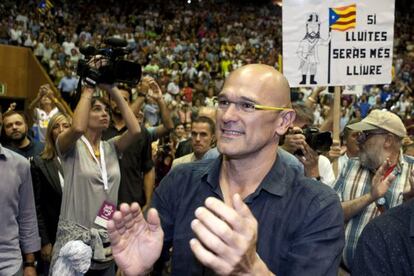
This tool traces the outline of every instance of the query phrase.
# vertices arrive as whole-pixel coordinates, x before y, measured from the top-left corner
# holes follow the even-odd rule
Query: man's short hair
[[[16,114],[22,117],[24,122],[28,130],[28,120],[25,114],[24,113],[13,110],[8,110],[10,111],[6,111],[3,115],[3,120],[1,121],[0,122],[0,137],[2,142],[6,142],[7,138],[8,139],[5,132],[5,128],[3,127],[2,126],[2,121],[4,122],[5,118],[9,117]]]
[[[16,114],[22,117],[25,124],[28,125],[28,120],[25,114],[22,112],[17,111],[13,110],[10,110],[6,112],[3,115],[3,122],[4,120],[4,119],[13,115],[17,115]]]
[[[183,123],[179,122],[174,125],[174,129],[178,128],[177,127],[181,125],[181,126],[185,127],[185,124]]]
[[[192,121],[192,124],[197,123],[207,123],[209,126],[211,133],[212,134],[214,135],[215,133],[215,125],[214,121],[210,118],[205,116],[201,116],[196,118]]]
[[[129,95],[129,101],[132,102],[132,90],[130,86],[124,83],[119,83],[118,85],[117,83],[117,88],[121,90],[127,91]]]
[[[296,113],[296,120],[305,121],[308,126],[313,125],[314,121],[314,114],[312,109],[308,107],[303,104],[297,103],[293,103],[292,106]]]
[[[349,135],[353,132],[355,131],[351,129],[348,126],[361,121],[361,119],[357,118],[350,120],[346,125],[344,128],[343,133],[342,131],[341,137],[342,141],[348,138]]]

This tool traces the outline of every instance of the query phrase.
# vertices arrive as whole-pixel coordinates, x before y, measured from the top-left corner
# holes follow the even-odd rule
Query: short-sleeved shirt
[[[62,162],[62,166],[64,173],[64,186],[61,209],[60,220],[68,220],[76,223],[88,228],[103,228],[93,223],[102,204],[105,200],[117,205],[118,192],[120,181],[120,172],[117,152],[114,142],[116,138],[107,141],[102,141],[108,177],[108,190],[104,191],[104,184],[99,166],[94,160],[85,143],[79,138],[74,147],[63,155],[59,153]],[[56,143],[58,152],[59,152],[58,143]]]
[[[258,222],[258,230],[257,253],[275,275],[336,275],[344,243],[343,220],[343,212],[338,197],[333,190],[324,184],[302,176],[293,169],[278,155],[277,160],[254,193],[244,199]],[[172,275],[214,275],[198,262],[190,249],[189,240],[195,236],[191,229],[191,222],[195,217],[194,213],[197,208],[203,205],[207,197],[223,198],[219,183],[219,176],[222,160],[221,155],[219,158],[183,164],[178,166],[169,172],[155,192],[152,203],[159,212],[164,233],[164,247],[159,264],[163,262],[168,255],[168,250],[173,246],[172,257]],[[160,267],[156,265],[155,272]]]

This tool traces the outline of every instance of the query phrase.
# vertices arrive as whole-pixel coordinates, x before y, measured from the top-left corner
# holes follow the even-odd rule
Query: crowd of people
[[[51,6],[40,10],[36,2],[3,1],[0,5],[0,43],[31,48],[56,87],[44,83],[26,110],[17,110],[13,104],[0,114],[0,168],[4,211],[0,217],[9,222],[0,241],[0,275],[79,275],[114,275],[118,272],[127,275],[155,274],[198,275],[213,273],[224,275],[251,273],[259,275],[409,275],[413,274],[409,222],[414,216],[414,115],[413,102],[414,44],[409,11],[413,11],[413,3],[403,12],[397,5],[393,63],[393,79],[392,84],[342,88],[354,92],[342,94],[340,119],[341,145],[315,146],[308,137],[333,130],[333,97],[326,87],[290,89],[288,82],[278,70],[282,35],[280,7],[271,3],[263,4],[229,1],[103,1],[53,1]],[[106,38],[125,39],[129,49],[125,59],[141,64],[142,76],[136,85],[124,83],[91,85],[78,78],[78,61],[87,58],[82,52],[89,46],[99,49],[107,49]],[[99,68],[103,64],[96,56],[88,61],[88,66]],[[391,243],[388,239],[391,231],[401,233]]]

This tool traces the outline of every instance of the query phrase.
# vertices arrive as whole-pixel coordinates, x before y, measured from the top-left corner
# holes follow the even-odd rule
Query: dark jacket
[[[31,170],[34,189],[36,208],[39,230],[42,246],[49,243],[54,244],[56,237],[57,227],[59,219],[62,197],[62,190],[59,178],[58,171],[59,164],[58,164],[57,160],[47,160],[43,159],[39,156],[36,156],[31,163]]]
[[[175,158],[178,158],[193,152],[192,143],[191,138],[187,138],[189,139],[179,142],[175,155]]]

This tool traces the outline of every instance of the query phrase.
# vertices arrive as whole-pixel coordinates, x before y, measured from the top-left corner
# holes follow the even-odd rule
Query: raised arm
[[[138,116],[138,114],[144,104],[149,88],[149,81],[152,80],[153,80],[153,78],[148,76],[146,76],[142,78],[141,81],[136,87],[138,93],[138,97],[135,100],[130,106],[135,115]]]
[[[168,133],[174,129],[174,124],[170,115],[170,113],[164,100],[161,89],[157,83],[154,79],[153,79],[149,81],[149,85],[150,91],[148,94],[148,96],[153,98],[156,102],[159,108],[161,117],[162,125],[158,126],[156,129],[156,134],[160,137]]]
[[[158,213],[155,209],[150,209],[146,220],[137,202],[130,205],[123,203],[120,207],[120,211],[115,212],[111,221],[108,222],[108,231],[111,241],[112,252],[118,266],[125,276],[132,275],[147,275],[152,269],[155,262],[160,256],[163,244],[163,239],[164,235]]]
[[[121,95],[120,91],[117,87],[113,85],[101,84],[100,87],[106,90],[110,94],[112,98],[116,103],[118,107],[121,112],[123,118],[128,129],[127,131],[123,133],[117,141],[115,141],[115,145],[119,152],[123,152],[138,136],[141,131],[138,121],[134,114],[126,102]]]
[[[30,102],[30,103],[28,107],[28,113],[32,120],[35,121],[34,114],[35,114],[34,110],[39,103],[41,99],[45,94],[46,96],[47,91],[45,85],[41,85],[43,86],[40,86],[39,91],[34,100]]]
[[[385,195],[385,194],[395,178],[395,175],[391,174],[384,178],[385,173],[390,166],[388,159],[377,171],[372,180],[371,188],[370,192],[362,196],[352,200],[342,202],[341,204],[343,209],[345,222],[349,221],[353,217],[358,214],[370,204],[377,200],[379,198]]]
[[[46,86],[46,88],[48,97],[49,97],[58,109],[60,113],[70,116],[73,116],[73,112],[72,111],[67,104],[65,104],[59,96],[58,93],[54,93],[54,92],[49,85],[48,83]]]
[[[161,89],[157,83],[152,77],[147,76],[142,79],[141,86],[136,88],[139,89],[138,98],[131,104],[131,108],[136,115],[138,114],[144,103],[146,97],[150,97],[154,99],[158,106],[160,111],[161,118],[162,124],[156,127],[155,132],[157,137],[161,137],[173,130],[174,126],[170,113],[166,104],[163,97]]]
[[[83,87],[82,94],[74,112],[72,126],[66,131],[60,134],[57,140],[58,147],[61,154],[65,154],[68,150],[72,148],[78,139],[86,132],[87,128],[89,113],[91,106],[91,100],[94,92],[94,88],[88,87]]]
[[[317,103],[318,99],[320,93],[326,89],[326,87],[316,87],[312,92],[310,96],[305,100],[305,106],[306,106],[313,109],[315,104]]]

